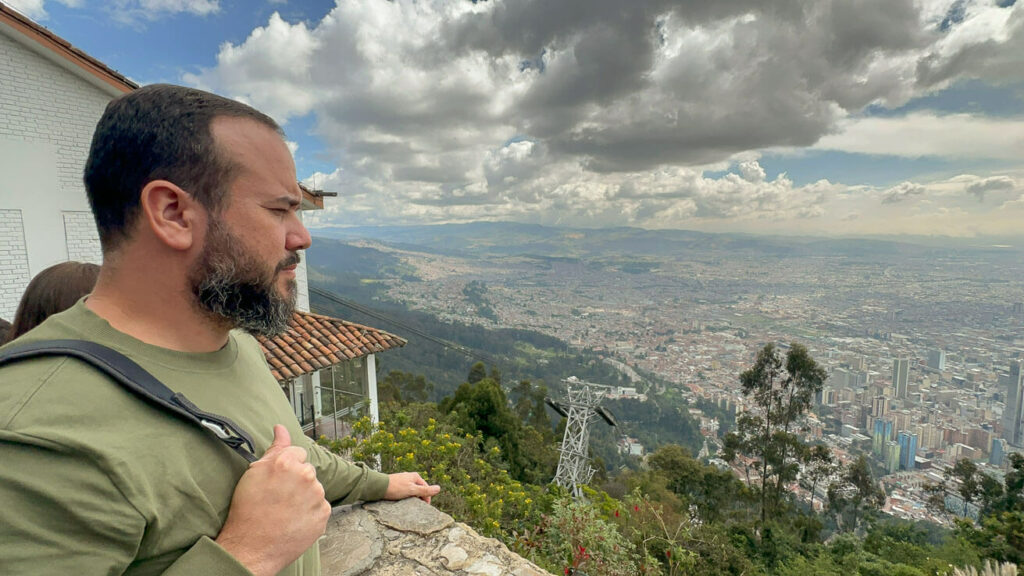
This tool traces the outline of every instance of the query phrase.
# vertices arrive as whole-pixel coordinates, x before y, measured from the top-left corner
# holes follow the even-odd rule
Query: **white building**
[[[98,237],[82,183],[82,173],[95,125],[110,99],[136,88],[135,84],[0,2],[0,175],[0,317],[11,320],[24,289],[31,277],[46,267],[69,259],[99,263],[101,259]]]

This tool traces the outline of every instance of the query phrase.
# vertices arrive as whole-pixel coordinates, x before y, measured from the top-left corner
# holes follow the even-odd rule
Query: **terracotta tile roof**
[[[353,359],[404,346],[406,340],[381,330],[318,314],[296,311],[293,315],[288,331],[273,338],[257,337],[274,377],[282,382],[305,374]]]

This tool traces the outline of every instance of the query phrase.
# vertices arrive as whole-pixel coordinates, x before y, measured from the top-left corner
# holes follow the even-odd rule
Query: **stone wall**
[[[550,576],[547,572],[512,552],[498,540],[481,536],[465,524],[455,522],[452,518],[418,499],[413,498],[397,502],[381,502],[336,508],[328,524],[327,533],[320,543],[323,576]]]

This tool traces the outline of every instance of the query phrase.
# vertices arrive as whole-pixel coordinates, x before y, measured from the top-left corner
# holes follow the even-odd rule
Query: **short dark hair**
[[[100,268],[97,264],[67,261],[49,267],[38,273],[29,283],[21,299],[6,340],[13,340],[39,325],[48,317],[71,307],[82,297],[92,292],[99,275]]]
[[[84,184],[97,226],[103,251],[107,253],[126,239],[139,211],[141,189],[152,180],[167,180],[183,188],[211,212],[215,212],[222,202],[234,171],[234,165],[216,145],[211,130],[212,121],[218,117],[248,118],[283,134],[281,128],[272,118],[243,103],[197,89],[156,83],[143,87],[115,99],[108,104],[95,130],[84,172]]]

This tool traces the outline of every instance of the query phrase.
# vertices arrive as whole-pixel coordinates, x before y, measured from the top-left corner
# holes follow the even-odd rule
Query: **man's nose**
[[[304,250],[308,248],[311,244],[311,236],[307,228],[305,227],[300,218],[296,218],[296,223],[293,229],[290,230],[286,238],[286,249],[291,251]]]

